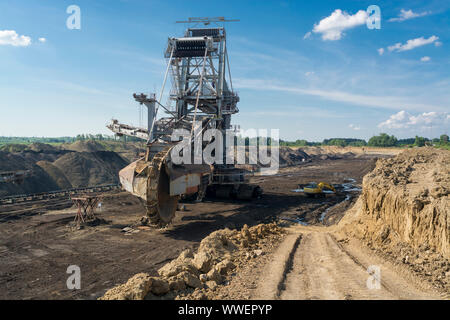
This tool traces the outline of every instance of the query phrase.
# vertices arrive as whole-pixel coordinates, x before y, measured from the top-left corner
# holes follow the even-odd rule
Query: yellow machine
[[[330,184],[325,182],[319,182],[318,184],[316,183],[311,183],[304,187],[303,190],[306,195],[310,197],[313,197],[326,196],[326,194],[334,194],[336,193],[336,189]]]

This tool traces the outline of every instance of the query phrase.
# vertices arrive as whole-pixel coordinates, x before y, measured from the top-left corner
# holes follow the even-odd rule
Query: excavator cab
[[[319,182],[318,184],[314,182],[312,182],[303,188],[304,193],[309,197],[326,197],[327,194],[334,194],[336,193],[336,189],[330,184],[325,182]]]

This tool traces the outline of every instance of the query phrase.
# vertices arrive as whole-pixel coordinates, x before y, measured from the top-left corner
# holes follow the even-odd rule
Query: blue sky
[[[316,141],[332,137],[353,137],[366,139],[375,134],[386,132],[401,138],[419,135],[434,137],[449,131],[450,115],[450,3],[441,1],[233,1],[55,1],[0,1],[0,136],[59,136],[83,133],[110,133],[104,126],[113,117],[125,123],[140,125],[139,107],[132,97],[133,92],[160,91],[165,69],[163,54],[169,36],[182,36],[185,26],[173,22],[189,17],[222,16],[241,20],[226,25],[233,83],[241,98],[239,105],[240,113],[234,117],[232,122],[244,128],[278,128],[282,139],[304,139]],[[81,8],[81,30],[71,30],[66,27],[66,8],[73,3]],[[381,29],[368,29],[366,25],[366,9],[371,5],[378,5],[381,11]]]

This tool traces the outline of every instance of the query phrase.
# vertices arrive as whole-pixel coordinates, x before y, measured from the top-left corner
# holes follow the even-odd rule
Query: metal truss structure
[[[247,178],[245,170],[236,168],[233,164],[214,164],[213,170],[206,164],[189,164],[183,168],[171,166],[170,150],[177,142],[172,140],[172,133],[177,129],[184,129],[190,132],[190,139],[194,144],[199,127],[203,133],[208,128],[221,130],[224,144],[226,130],[231,129],[231,116],[240,110],[236,107],[240,97],[233,89],[227,47],[226,29],[216,24],[232,21],[221,17],[215,18],[193,18],[181,23],[202,24],[207,27],[188,27],[183,36],[169,38],[164,55],[167,63],[163,84],[158,99],[155,94],[134,94],[135,100],[148,108],[147,135],[139,128],[124,125],[115,120],[107,126],[115,133],[147,138],[147,153],[144,159],[123,169],[119,175],[124,188],[145,200],[148,217],[155,223],[167,223],[173,218],[174,210],[166,208],[172,208],[176,196],[190,194],[195,190],[200,198],[204,195],[207,186],[218,197],[253,198],[258,196],[262,193],[259,187],[246,184]],[[169,77],[172,82],[166,105],[162,103],[165,85]],[[157,120],[157,114],[161,107],[165,115]]]

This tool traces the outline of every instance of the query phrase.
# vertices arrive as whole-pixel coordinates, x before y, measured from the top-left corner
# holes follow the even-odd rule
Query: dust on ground
[[[53,214],[41,203],[36,207],[27,208],[26,213],[20,213],[20,208],[14,207],[14,215],[2,208],[1,216],[5,217],[0,224],[0,299],[95,299],[103,295],[107,289],[125,283],[133,275],[144,272],[153,277],[158,275],[157,270],[180,255],[183,250],[190,249],[194,252],[198,249],[200,241],[214,231],[225,228],[240,229],[246,224],[251,227],[261,223],[270,223],[280,217],[303,218],[307,224],[323,225],[319,218],[326,209],[342,201],[342,198],[311,199],[293,191],[299,184],[314,181],[324,181],[332,183],[344,183],[346,178],[354,178],[356,187],[361,184],[363,176],[372,169],[375,163],[372,156],[331,160],[318,160],[293,167],[284,168],[274,177],[253,177],[264,190],[264,197],[255,201],[227,201],[207,200],[201,203],[186,203],[186,211],[178,212],[171,226],[161,230],[147,230],[133,227],[144,213],[144,209],[136,198],[124,192],[111,194],[103,202],[102,211],[96,215],[103,222],[95,226],[87,226],[83,229],[72,231],[67,226],[74,218],[74,209],[61,208],[61,212]],[[67,270],[69,265],[79,265],[82,273],[82,289],[73,291],[66,288]],[[340,213],[335,212],[337,221]],[[133,230],[124,231],[128,226]]]
[[[178,299],[409,299],[449,299],[450,266],[447,256],[448,234],[448,167],[450,152],[427,148],[405,151],[393,159],[378,161],[375,169],[364,178],[363,194],[338,225],[327,227],[316,223],[315,219],[282,219],[289,221],[260,225],[252,228],[253,233],[245,225],[240,231],[222,230],[214,232],[202,241],[196,254],[186,251],[158,271],[162,278],[183,274],[191,274],[193,279],[179,278],[184,287],[172,286],[174,278],[159,280],[167,282],[166,289],[161,292],[157,281],[155,293],[153,287],[156,278],[142,278],[145,274],[137,275],[139,286],[134,276],[127,284],[111,289],[104,298],[134,299],[138,298],[155,299],[159,298]],[[286,235],[281,232],[280,227],[282,223],[290,225]],[[211,247],[226,248],[210,254]],[[256,231],[268,227],[268,232]],[[223,263],[226,267],[217,267]],[[142,290],[136,294],[136,288]]]

